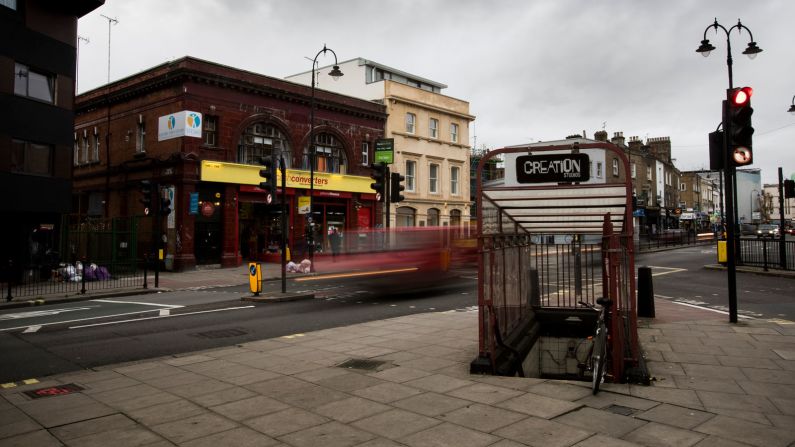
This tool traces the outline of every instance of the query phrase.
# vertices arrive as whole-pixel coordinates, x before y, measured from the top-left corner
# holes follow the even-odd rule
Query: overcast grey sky
[[[623,130],[625,138],[670,136],[677,167],[682,170],[708,168],[707,133],[715,130],[721,118],[720,105],[728,85],[726,34],[706,33],[716,49],[707,59],[695,52],[705,31],[715,18],[728,29],[741,18],[763,51],[754,61],[741,54],[750,39],[747,33],[731,32],[735,86],[753,86],[754,167],[762,169],[763,183],[777,182],[777,167],[783,167],[785,178],[795,173],[795,116],[786,112],[795,94],[795,1],[789,0],[602,0],[477,1],[473,0],[168,0],[107,0],[104,6],[80,19],[78,33],[91,41],[80,45],[79,92],[105,85],[108,74],[108,23],[100,14],[119,19],[112,29],[110,80],[115,80],[187,55],[279,78],[311,69],[310,59],[326,44],[343,60],[361,57],[449,85],[444,94],[469,101],[471,113],[477,117],[470,131],[470,144],[492,148],[560,138],[586,130],[588,138],[604,127],[609,134]],[[333,63],[331,56],[320,56],[321,66]]]

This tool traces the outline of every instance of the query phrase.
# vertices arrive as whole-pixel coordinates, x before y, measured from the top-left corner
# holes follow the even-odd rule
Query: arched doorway
[[[461,216],[462,214],[460,210],[454,209],[450,211],[450,226],[453,227],[459,227],[461,224]]]
[[[439,209],[435,208],[429,208],[427,212],[427,226],[435,227],[440,225],[440,213]]]

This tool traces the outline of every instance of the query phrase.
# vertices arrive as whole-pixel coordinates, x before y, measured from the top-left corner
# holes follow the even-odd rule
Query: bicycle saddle
[[[613,301],[611,299],[602,297],[603,298],[598,298],[596,301],[596,303],[604,307],[608,307],[608,306],[612,305]]]

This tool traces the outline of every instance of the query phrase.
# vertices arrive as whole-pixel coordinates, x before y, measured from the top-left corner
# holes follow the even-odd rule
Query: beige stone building
[[[394,163],[389,166],[391,172],[397,172],[405,176],[405,201],[391,204],[391,226],[463,226],[470,221],[470,193],[469,174],[470,166],[469,123],[476,118],[469,113],[469,102],[441,94],[446,85],[361,58],[357,58],[339,63],[340,69],[345,75],[335,82],[322,74],[330,70],[332,66],[317,68],[316,87],[383,103],[388,114],[384,138],[394,138]],[[310,84],[312,73],[308,71],[285,78],[294,82]],[[373,147],[362,147],[362,164],[373,163]]]

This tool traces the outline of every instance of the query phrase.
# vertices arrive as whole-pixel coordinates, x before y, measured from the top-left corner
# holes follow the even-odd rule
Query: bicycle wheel
[[[592,391],[594,395],[598,393],[599,387],[605,371],[606,355],[607,342],[606,337],[606,328],[602,325],[597,329],[597,333],[594,338],[594,343],[592,357]]]

